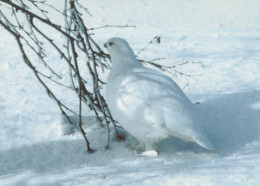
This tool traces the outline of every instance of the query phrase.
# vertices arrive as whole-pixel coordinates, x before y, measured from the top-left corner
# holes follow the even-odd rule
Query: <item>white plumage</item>
[[[192,103],[190,101],[176,83],[171,79],[162,73],[145,67],[137,60],[132,50],[126,41],[120,38],[111,38],[104,44],[110,53],[112,64],[112,68],[107,80],[106,94],[107,98],[108,106],[111,111],[114,118],[131,134],[146,145],[146,150],[152,150],[153,145],[166,138],[174,136],[183,140],[194,142],[207,149],[214,150],[214,148],[200,127],[196,117]]]

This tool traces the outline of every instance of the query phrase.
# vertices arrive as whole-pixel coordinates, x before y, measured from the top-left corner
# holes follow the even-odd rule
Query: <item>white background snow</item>
[[[156,157],[139,157],[137,152],[125,146],[135,142],[129,135],[126,142],[118,142],[112,140],[110,150],[106,151],[102,148],[106,145],[106,129],[101,129],[92,117],[87,112],[84,118],[87,124],[87,132],[93,148],[97,150],[94,154],[88,154],[81,134],[63,135],[61,130],[62,122],[58,108],[54,102],[49,98],[30,70],[23,62],[14,38],[0,26],[0,29],[0,185],[153,185],[260,185],[260,7],[260,0],[228,0],[170,1],[144,0],[122,1],[91,0],[84,3],[92,13],[92,17],[86,16],[86,23],[91,27],[96,27],[108,24],[115,25],[136,25],[136,28],[110,28],[96,30],[94,38],[102,46],[107,39],[116,36],[125,38],[136,53],[142,48],[156,35],[162,35],[162,42],[149,47],[140,57],[147,60],[159,57],[166,57],[161,63],[168,65],[172,65],[188,61],[194,61],[199,63],[182,66],[177,69],[193,76],[191,77],[170,75],[182,88],[189,82],[188,87],[183,90],[193,102],[200,102],[196,107],[202,114],[207,132],[217,149],[217,153],[211,153],[193,144],[189,144],[176,140],[168,140],[160,145],[160,155]],[[53,57],[53,64],[57,63],[58,57]],[[65,93],[57,89],[56,94],[61,95]],[[69,102],[76,108],[78,102]],[[56,36],[58,42],[62,42],[62,38]],[[55,6],[63,8],[57,1]]]

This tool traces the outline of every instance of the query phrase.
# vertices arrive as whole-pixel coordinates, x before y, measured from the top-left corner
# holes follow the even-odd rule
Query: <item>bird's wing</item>
[[[181,135],[173,131],[169,128],[168,128],[166,124],[165,123],[163,124],[152,124],[153,127],[157,129],[161,130],[167,133],[168,135],[179,138],[187,142],[191,142],[193,140],[188,136]]]
[[[191,103],[190,101],[183,92],[180,88],[174,81],[164,74],[160,72],[156,71],[152,69],[146,68],[136,68],[133,72],[133,73],[136,77],[137,75],[139,79],[143,80],[147,83],[152,86],[152,85],[156,87],[158,89],[160,89],[161,93],[164,93],[170,95],[174,97],[180,101],[185,101]],[[153,89],[153,87],[150,88]]]
[[[125,112],[132,112],[136,111],[140,112],[144,112],[144,117],[148,122],[161,124],[165,123],[164,118],[165,113],[173,114],[178,116],[179,119],[183,114],[185,116],[186,112],[191,104],[189,100],[181,90],[177,84],[172,80],[163,74],[153,70],[145,68],[139,68],[132,71],[117,78],[117,82],[114,83],[118,85],[116,94],[117,101],[121,107]],[[165,124],[168,125],[168,123]]]
[[[134,102],[135,111],[140,112],[137,114],[143,113],[143,117],[145,122],[161,130],[163,130],[170,135],[174,136],[186,141],[196,141],[194,134],[197,135],[199,130],[194,123],[193,112],[192,105],[190,101],[176,83],[168,77],[161,73],[151,69],[143,68],[138,68],[133,71],[126,77],[122,83],[124,88],[126,88],[128,100],[129,100],[133,106]]]

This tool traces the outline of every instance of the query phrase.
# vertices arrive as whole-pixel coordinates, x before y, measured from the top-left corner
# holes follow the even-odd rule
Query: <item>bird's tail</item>
[[[202,147],[207,149],[211,151],[216,151],[216,149],[208,138],[207,136],[202,133],[195,133],[195,134],[192,138],[193,141]]]

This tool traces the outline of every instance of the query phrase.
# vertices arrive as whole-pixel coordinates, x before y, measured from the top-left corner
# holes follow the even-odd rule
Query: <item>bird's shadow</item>
[[[260,91],[251,91],[249,92],[243,92],[230,94],[220,95],[212,99],[207,100],[195,106],[195,107],[200,114],[202,118],[203,124],[205,131],[211,140],[215,147],[218,154],[225,156],[235,152],[247,144],[257,140],[260,138]],[[160,144],[160,151],[172,152],[175,151],[188,151],[190,150],[200,152],[204,151],[203,149],[196,145],[192,143],[186,143],[177,139],[172,139],[164,141]]]
[[[260,139],[260,91],[252,91],[250,92],[244,92],[225,95],[221,95],[213,99],[207,100],[195,106],[202,116],[204,120],[204,125],[205,131],[217,149],[217,153],[226,156],[239,151],[244,145]],[[26,170],[31,170],[42,173],[53,172],[60,172],[79,167],[80,166],[97,166],[97,164],[107,164],[107,154],[111,159],[129,158],[131,159],[134,154],[129,154],[129,150],[121,150],[126,147],[123,145],[119,146],[115,143],[110,151],[99,151],[91,155],[87,154],[84,140],[59,140],[57,141],[49,141],[13,148],[0,152],[0,163],[1,167],[0,171],[0,175],[10,174],[20,172]],[[161,154],[174,154],[179,151],[190,152],[208,152],[194,143],[187,143],[176,139],[164,140],[159,145],[159,150]],[[93,131],[93,139],[100,141],[100,136],[95,136]],[[130,137],[126,143],[131,142],[132,137]],[[119,151],[125,152],[122,154],[118,153]],[[87,119],[94,120],[93,118],[85,118]]]

